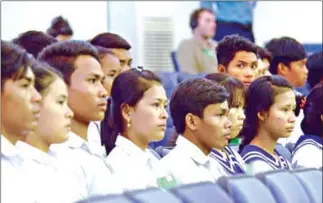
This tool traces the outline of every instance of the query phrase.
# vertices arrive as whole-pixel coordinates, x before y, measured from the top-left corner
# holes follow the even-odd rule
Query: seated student
[[[280,38],[275,38],[269,41],[266,45],[266,49],[270,52],[272,56],[272,60],[270,64],[270,70],[271,74],[276,74],[281,76],[288,80],[288,81],[293,87],[296,94],[297,104],[303,99],[303,95],[299,92],[295,90],[295,88],[302,87],[305,83],[308,77],[308,70],[306,66],[306,53],[304,48],[302,44],[296,40],[292,38],[288,37],[282,37]],[[298,108],[295,110],[297,117],[294,131],[290,134],[292,135],[287,138],[283,138],[278,141],[280,144],[285,145],[288,143],[296,143],[300,135],[304,134],[303,133],[300,127],[300,124],[304,116],[303,111]]]
[[[162,164],[171,171],[181,184],[186,184],[207,181],[215,182],[220,176],[227,175],[219,163],[212,161],[208,155],[213,148],[221,148],[227,145],[230,138],[230,132],[231,122],[227,119],[228,107],[228,101],[227,103],[228,94],[224,87],[205,78],[186,79],[179,85],[173,94],[170,103],[170,110],[174,125],[179,135],[176,142],[176,146],[161,160]]]
[[[245,162],[248,166],[248,173],[254,174],[260,172],[282,169],[291,169],[291,166],[288,160],[280,155],[275,149],[278,139],[284,137],[289,137],[294,128],[295,122],[295,115],[294,111],[296,107],[295,94],[287,80],[279,76],[271,75],[273,76],[264,76],[257,79],[250,85],[247,92],[246,117],[242,131],[242,143],[240,146],[240,154]]]
[[[224,37],[218,44],[216,49],[217,51],[217,56],[219,65],[218,66],[218,72],[230,74],[233,77],[239,80],[243,83],[246,88],[249,86],[252,81],[256,79],[258,71],[257,69],[258,65],[257,50],[256,46],[250,41],[247,39],[237,35],[230,35]]]
[[[18,140],[23,140],[27,135],[35,130],[39,120],[40,104],[41,96],[35,88],[35,76],[30,67],[32,62],[32,57],[25,51],[16,45],[8,42],[1,40],[1,187],[1,202],[35,202],[39,196],[31,188],[30,181],[24,172],[24,163],[20,153],[14,145],[15,145]]]
[[[33,64],[33,70],[36,77],[36,81],[35,85],[37,90],[42,94],[42,99],[39,123],[34,133],[27,135],[23,141],[18,141],[16,146],[20,151],[25,160],[29,161],[27,167],[29,176],[34,177],[34,185],[40,186],[37,190],[38,193],[43,196],[42,202],[73,202],[87,198],[87,193],[85,185],[81,185],[77,179],[76,175],[69,166],[69,163],[59,163],[51,153],[49,149],[51,144],[60,143],[65,142],[68,138],[68,133],[70,130],[73,113],[67,104],[67,88],[60,73],[46,64],[35,61]],[[56,195],[51,195],[52,192]]]
[[[84,177],[79,177],[85,179],[87,186],[89,196],[122,192],[111,173],[110,166],[104,160],[100,148],[93,148],[88,142],[88,130],[90,122],[103,120],[107,105],[106,99],[107,93],[102,84],[104,77],[99,61],[98,53],[94,46],[86,42],[73,40],[55,43],[45,48],[39,55],[39,59],[48,63],[49,65],[62,72],[64,80],[68,87],[68,104],[74,114],[71,125],[71,129],[68,140],[62,144],[56,144],[50,147],[57,155],[59,159],[66,159],[75,165],[77,169],[81,168],[84,172]]]
[[[117,76],[113,83],[111,91],[111,96],[109,100],[109,123],[106,136],[107,161],[110,163],[115,175],[117,176],[124,190],[144,189],[150,187],[170,187],[176,184],[176,180],[165,170],[159,165],[159,162],[147,148],[149,142],[163,139],[166,128],[166,122],[168,115],[165,108],[168,102],[165,91],[159,78],[151,71],[140,69],[130,69]]]
[[[130,54],[131,45],[123,38],[120,36],[116,34],[106,32],[108,33],[101,33],[95,36],[93,39],[89,40],[89,41],[92,45],[97,46],[103,47],[109,49],[111,49],[113,54],[119,59],[121,67],[124,70],[129,70],[132,64],[132,58]]]
[[[36,58],[37,58],[39,53],[47,46],[58,41],[57,39],[45,33],[40,31],[30,30],[19,35],[17,38],[13,39],[13,43],[17,44],[23,48],[29,53],[31,54]]]
[[[265,49],[265,48],[258,46],[257,47],[257,51],[260,58],[258,60],[258,77],[260,77],[266,75],[271,75],[270,70],[269,72],[270,63],[272,59],[272,57],[268,50]]]
[[[71,40],[72,37],[74,33],[68,21],[61,16],[56,16],[52,21],[50,26],[47,30],[47,34],[51,35],[59,41],[62,41]]]
[[[311,88],[312,88],[317,84],[323,81],[323,52],[321,51],[322,52],[317,52],[308,57],[306,65],[309,71],[307,80],[310,87]]]
[[[176,54],[181,71],[193,74],[204,73],[215,73],[217,65],[217,59],[215,51],[216,43],[212,38],[214,37],[215,33],[215,14],[209,9],[201,8],[196,10],[191,14],[190,19],[190,27],[193,33],[193,38],[184,40],[180,43]]]
[[[303,167],[312,168],[310,167],[318,168],[322,167],[322,153],[323,121],[323,83],[320,83],[313,88],[311,92],[308,96],[305,103],[304,108],[304,118],[301,125],[302,129],[305,134],[301,136],[295,145],[292,156],[292,162],[293,166],[298,167]]]
[[[245,117],[244,111],[245,103],[245,90],[242,82],[234,78],[227,74],[219,73],[215,73],[213,74],[208,74],[205,78],[215,82],[226,88],[229,94],[228,103],[229,107],[229,111],[227,116],[232,125],[230,128],[231,132],[230,136],[230,140],[237,138],[242,128]],[[220,163],[223,168],[228,175],[232,175],[246,172],[245,171],[245,164],[240,155],[236,151],[232,149],[227,145],[223,145],[218,148],[213,148],[209,156],[216,161]]]

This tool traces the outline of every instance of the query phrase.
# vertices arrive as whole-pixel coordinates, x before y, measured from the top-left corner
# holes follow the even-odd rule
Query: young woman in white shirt
[[[15,145],[18,140],[23,140],[28,134],[33,132],[38,124],[39,118],[41,95],[35,88],[35,76],[31,68],[33,57],[16,45],[5,41],[1,41],[1,187],[1,202],[35,202],[37,199],[37,195],[31,188],[24,170],[24,162],[20,152],[16,149]]]
[[[299,168],[322,168],[322,149],[323,127],[323,83],[321,82],[315,86],[305,100],[305,104],[303,108],[304,114],[304,118],[301,124],[302,129],[304,133],[299,139],[295,145],[292,156],[292,163],[294,167]]]
[[[176,130],[179,135],[176,141],[176,146],[161,160],[164,166],[170,169],[179,180],[181,184],[186,184],[207,181],[215,182],[221,176],[227,175],[226,173],[218,162],[210,160],[213,159],[208,156],[213,148],[222,148],[226,146],[230,138],[230,132],[231,123],[227,117],[229,109],[227,100],[228,94],[225,88],[216,83],[204,78],[197,78],[195,79],[187,79],[179,85],[173,94],[170,103],[170,110],[174,125]]]
[[[228,103],[229,107],[229,111],[227,116],[232,124],[230,128],[231,132],[230,136],[230,140],[235,139],[240,139],[236,137],[241,132],[243,124],[245,117],[244,111],[245,107],[246,96],[245,89],[243,84],[240,80],[236,79],[231,76],[227,74],[221,73],[214,73],[212,74],[208,74],[205,78],[215,82],[226,88],[229,94]],[[213,149],[212,150],[209,156],[215,161],[221,164],[221,165],[228,175],[232,175],[245,173],[245,164],[242,158],[236,150],[232,148],[228,145]]]
[[[104,140],[106,140],[107,160],[111,165],[114,173],[118,178],[124,190],[144,189],[150,187],[170,187],[176,184],[174,177],[161,167],[158,160],[154,156],[147,148],[149,142],[163,139],[166,128],[166,121],[168,117],[166,110],[166,106],[168,102],[165,91],[159,78],[153,72],[139,68],[133,68],[118,75],[113,82],[111,90],[111,95],[109,99],[108,118],[109,125]]]
[[[289,137],[294,128],[296,118],[295,113],[296,103],[295,94],[291,86],[286,79],[277,75],[273,75],[271,76],[264,76],[259,78],[252,82],[247,91],[246,117],[241,135],[243,139],[240,148],[240,154],[248,166],[248,173],[254,174],[260,172],[282,169],[288,170],[292,168],[288,160],[279,154],[275,149],[278,138],[284,138]]]

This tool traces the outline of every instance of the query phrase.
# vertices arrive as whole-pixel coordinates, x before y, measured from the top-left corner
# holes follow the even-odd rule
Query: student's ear
[[[319,117],[321,117],[321,121],[323,124],[323,114]]]
[[[289,70],[289,68],[285,65],[283,63],[279,63],[277,67],[277,73],[282,76],[286,76],[288,74]]]
[[[185,117],[185,123],[188,128],[193,131],[197,130],[199,126],[200,122],[199,118],[196,116],[190,113],[188,113]]]
[[[268,113],[264,111],[261,111],[257,113],[257,115],[258,119],[262,122],[266,122],[265,121],[268,115]]]
[[[123,118],[127,121],[131,121],[131,114],[132,114],[134,110],[135,109],[127,104],[122,104],[121,107],[121,113]]]
[[[218,68],[218,72],[221,73],[227,73],[226,67],[224,65],[220,64],[219,63],[217,70]]]

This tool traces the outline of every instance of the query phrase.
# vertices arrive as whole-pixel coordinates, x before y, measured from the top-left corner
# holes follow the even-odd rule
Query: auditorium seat
[[[175,72],[181,72],[181,68],[180,67],[177,59],[176,52],[174,51],[172,51],[170,55],[171,55],[172,62],[174,67]]]
[[[239,175],[237,176],[225,177],[221,177],[217,180],[217,184],[221,186],[229,195],[233,200],[236,203],[274,203],[276,202],[269,189],[259,180],[254,177],[250,176],[243,175]]]
[[[107,195],[105,196],[100,196],[92,197],[86,200],[82,200],[75,203],[141,203],[130,199],[127,197],[123,195]]]
[[[321,203],[323,202],[322,197],[322,170],[318,169],[299,169],[301,170],[297,170],[293,171],[293,173],[299,180],[305,189],[310,199],[310,202],[313,203]]]
[[[166,154],[167,156],[167,154],[171,149],[167,147],[161,146],[157,146],[159,147],[155,148],[155,150],[159,155],[161,158],[165,156]]]
[[[233,203],[233,201],[228,195],[219,185],[209,182],[204,182],[202,183],[198,183],[185,185],[171,189],[171,191],[179,197],[185,203],[209,203],[213,202],[226,203]]]
[[[156,73],[159,77],[161,80],[162,84],[165,89],[167,97],[168,98],[170,98],[173,92],[177,86],[178,82],[178,78],[177,73],[171,72],[156,72]]]
[[[291,162],[291,155],[292,155],[290,151],[285,147],[282,145],[278,143],[275,148],[278,152],[279,154],[285,158],[290,162]]]
[[[173,135],[174,128],[167,128],[165,132],[164,138],[162,140],[158,141],[151,142],[150,146],[153,146],[151,147],[155,149],[158,148],[160,146],[167,146],[170,140],[172,135]]]
[[[304,187],[302,185],[296,176],[294,175],[289,171],[284,171],[278,170],[280,171],[271,171],[263,173],[259,173],[255,176],[262,181],[269,189],[278,203],[311,203],[310,199],[307,194]]]
[[[125,195],[129,198],[138,202],[143,203],[181,203],[181,200],[173,194],[164,190],[163,190],[156,188],[149,188],[149,189],[126,192]]]

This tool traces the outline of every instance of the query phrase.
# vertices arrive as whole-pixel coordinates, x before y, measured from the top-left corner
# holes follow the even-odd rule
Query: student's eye
[[[128,64],[130,67],[132,65],[132,61],[129,61]]]
[[[113,77],[117,74],[115,73],[110,73],[108,74],[107,75],[107,76],[112,77]]]
[[[165,104],[164,107],[166,110],[168,106],[168,104]]]
[[[31,84],[29,83],[25,83],[20,85],[22,86],[20,87],[24,88],[28,88]]]
[[[154,103],[153,106],[158,108],[159,106],[160,108],[160,104],[158,103]]]
[[[257,69],[258,66],[255,64],[254,64],[250,67],[253,69]]]
[[[238,64],[237,67],[240,68],[244,68],[244,65],[242,64]]]
[[[285,108],[281,110],[284,112],[288,112],[288,110],[289,109]]]
[[[94,84],[96,81],[96,79],[95,78],[91,78],[88,80],[89,82]]]
[[[63,105],[64,105],[65,101],[64,100],[60,100],[59,99],[58,104]]]

